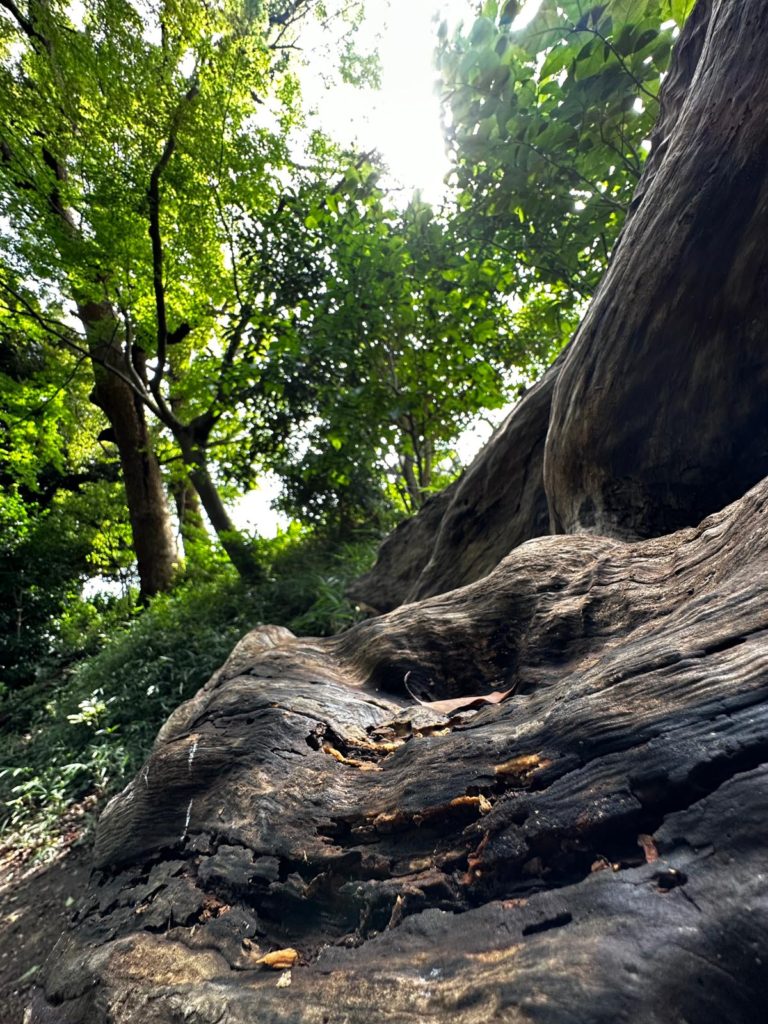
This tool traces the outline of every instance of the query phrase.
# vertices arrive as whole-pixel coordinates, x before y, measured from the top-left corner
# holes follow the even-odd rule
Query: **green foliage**
[[[514,28],[517,5],[489,3],[472,26],[449,37],[443,29],[438,60],[442,81],[446,124],[467,239],[480,252],[502,246],[517,274],[516,291],[522,296],[541,283],[569,291],[575,303],[589,295],[602,273],[625,216],[647,151],[647,142],[658,111],[657,97],[662,74],[668,64],[676,20],[680,25],[693,4],[666,0],[612,0],[594,5],[575,0],[544,0],[535,18],[523,29]]]
[[[121,505],[113,484],[92,483],[79,494],[61,490],[46,507],[20,498],[17,490],[0,494],[0,685],[12,689],[25,686],[47,671],[49,665],[80,656],[99,641],[78,596],[86,579],[100,573],[115,578],[132,561],[126,522],[111,518]]]
[[[191,696],[225,659],[237,639],[260,622],[282,623],[301,633],[328,634],[349,626],[359,616],[343,595],[344,584],[371,560],[371,542],[356,541],[331,554],[317,541],[295,529],[273,541],[262,541],[261,559],[270,568],[267,582],[249,589],[228,569],[188,580],[173,594],[160,596],[140,615],[131,612],[119,622],[107,609],[100,617],[103,650],[59,675],[56,679],[46,678],[21,691],[0,693],[0,716],[3,753],[0,768],[0,806],[7,808],[0,830],[33,845],[52,837],[62,814],[74,802],[93,792],[103,796],[120,786],[140,766],[162,721],[184,700]],[[86,627],[93,633],[93,620]]]
[[[154,419],[165,458],[178,460],[193,481],[226,550],[243,572],[254,568],[219,503],[209,450],[214,450],[231,480],[242,467],[228,465],[228,455],[247,427],[251,397],[261,391],[259,364],[277,332],[291,295],[259,289],[257,272],[243,263],[243,228],[275,223],[284,211],[284,198],[304,136],[300,91],[290,59],[300,22],[316,15],[325,23],[339,20],[353,32],[362,6],[355,0],[331,17],[317,0],[256,4],[227,0],[213,6],[182,0],[137,8],[126,0],[86,0],[80,9],[31,3],[27,16],[13,4],[6,10],[0,56],[0,215],[11,228],[0,262],[0,309],[8,332],[26,334],[84,360],[98,384],[105,370],[120,377],[132,394],[120,393],[123,415],[96,394],[113,425],[127,420],[132,402]],[[342,73],[360,79],[374,73],[374,64],[344,44]],[[279,435],[280,422],[273,416],[249,431],[264,441]],[[127,493],[134,526],[140,517],[141,488]],[[137,453],[134,431],[132,452],[117,438],[123,470]],[[319,164],[330,150],[314,142],[311,156]],[[54,433],[45,433],[49,459],[57,456]],[[302,282],[299,274],[285,280],[294,295]],[[164,531],[155,527],[155,548],[164,547]],[[246,277],[252,282],[249,297],[242,291]],[[138,475],[124,472],[128,485]]]
[[[0,337],[0,684],[10,689],[29,684],[51,660],[77,656],[79,650],[68,647],[74,631],[60,626],[66,608],[72,608],[86,578],[101,574],[114,579],[125,573],[132,560],[129,532],[121,490],[116,482],[116,464],[105,458],[97,437],[101,422],[88,398],[80,364],[69,355],[55,353],[44,340],[6,330]],[[0,333],[8,321],[0,320]]]
[[[452,217],[439,214],[417,196],[401,211],[378,188],[379,169],[361,161],[306,215],[302,265],[317,267],[313,286],[292,313],[293,336],[277,338],[266,354],[266,376],[283,381],[284,394],[296,395],[305,387],[303,415],[299,418],[292,402],[291,434],[270,462],[287,484],[282,506],[305,520],[340,523],[380,522],[391,506],[393,485],[399,506],[413,511],[433,488],[442,485],[457,437],[481,410],[499,408],[509,400],[512,383],[534,377],[564,342],[563,329],[533,335],[523,330],[506,296],[511,276],[506,260],[489,257],[478,261],[457,233]]]

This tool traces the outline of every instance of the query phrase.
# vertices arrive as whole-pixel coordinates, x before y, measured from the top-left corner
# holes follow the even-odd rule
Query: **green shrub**
[[[68,669],[54,681],[39,681],[21,691],[0,694],[0,738],[5,746],[0,758],[0,808],[0,832],[35,846],[56,832],[56,823],[73,803],[94,792],[104,796],[120,787],[141,765],[161,724],[178,704],[193,695],[228,655],[236,641],[249,629],[265,621],[285,625],[302,635],[329,635],[355,622],[358,614],[342,594],[347,581],[362,570],[372,557],[372,541],[349,544],[330,555],[321,542],[294,529],[274,540],[259,542],[261,559],[268,567],[267,582],[248,588],[225,567],[183,580],[172,594],[156,597],[147,610],[118,624],[109,620],[110,632],[98,653]],[[81,616],[90,639],[97,635],[102,624],[81,610],[70,617],[70,625]]]

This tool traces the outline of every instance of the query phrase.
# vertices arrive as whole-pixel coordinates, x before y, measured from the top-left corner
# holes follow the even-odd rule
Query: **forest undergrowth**
[[[326,635],[342,631],[361,616],[343,594],[347,582],[370,563],[375,543],[370,537],[333,547],[308,534],[290,530],[274,539],[258,541],[260,559],[267,568],[265,581],[248,586],[224,562],[214,562],[182,578],[171,593],[158,596],[143,610],[132,597],[80,600],[50,639],[56,653],[41,665],[38,676],[24,688],[0,692],[0,855],[43,860],[64,844],[86,839],[106,798],[120,788],[140,767],[162,722],[183,700],[190,698],[224,660],[237,640],[252,627],[265,622],[283,625],[302,635]]]

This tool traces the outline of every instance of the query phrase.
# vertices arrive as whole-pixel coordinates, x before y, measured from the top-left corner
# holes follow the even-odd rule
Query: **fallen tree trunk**
[[[484,581],[364,623],[337,638],[307,642],[271,626],[251,633],[202,692],[172,715],[140,775],[110,805],[100,824],[91,889],[49,964],[45,993],[37,995],[33,1022],[298,1021],[442,1020],[579,1021],[762,1021],[768,902],[763,821],[768,808],[768,546],[768,481],[698,528],[636,544],[589,536],[542,538],[521,546]],[[443,698],[502,689],[515,691],[503,704],[445,713],[413,702],[408,690]],[[299,953],[289,988],[260,960],[267,952],[290,947]]]

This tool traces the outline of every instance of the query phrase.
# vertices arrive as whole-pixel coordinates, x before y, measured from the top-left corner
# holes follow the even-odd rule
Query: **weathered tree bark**
[[[768,0],[704,0],[684,33],[661,123],[672,131],[645,180],[610,273],[614,292],[602,289],[563,367],[554,396],[545,474],[555,525],[579,534],[528,539],[477,583],[403,607],[327,640],[298,639],[277,626],[253,630],[203,689],[169,718],[139,776],[109,804],[100,824],[90,888],[51,958],[30,1014],[30,1024],[168,1024],[175,1021],[366,1024],[370,1021],[541,1024],[763,1023],[768,948],[768,611],[768,478],[699,524],[641,542],[624,538],[682,520],[766,470],[757,411],[764,402],[764,363],[754,340],[766,325],[759,289],[764,258],[757,239],[768,231],[766,137],[756,122],[768,112]],[[499,478],[519,472],[527,500],[541,489],[541,470],[522,472],[496,439]],[[507,691],[504,703],[447,710],[418,702]],[[598,337],[617,375],[609,381],[594,353]],[[279,949],[278,964],[291,964],[296,969],[276,975],[262,957]],[[745,211],[729,186],[738,178],[750,203]],[[719,60],[733,101],[726,121]],[[702,466],[713,474],[713,498],[704,495]],[[717,281],[698,257],[702,249],[722,275]],[[451,490],[443,519],[453,510],[464,480]],[[683,465],[683,437],[700,463]],[[704,410],[702,393],[710,380],[713,408]],[[576,394],[584,403],[584,427],[576,421]],[[679,233],[667,234],[664,218],[675,215]],[[421,536],[417,518],[400,536]],[[743,79],[734,78],[738,52],[744,62]],[[426,544],[414,560],[423,575]],[[708,235],[702,194],[711,206]]]
[[[545,461],[545,481],[555,530],[564,532],[587,531],[626,537],[654,536],[691,524],[736,498],[768,473],[768,420],[765,397],[768,392],[768,250],[765,245],[768,208],[768,4],[721,2],[700,4],[686,35],[685,61],[676,65],[673,92],[665,92],[664,118],[657,131],[658,148],[608,270],[565,359],[554,396]]]
[[[765,815],[768,811],[768,529],[767,481],[736,504],[691,530],[635,544],[589,536],[540,538],[520,547],[483,581],[366,622],[337,638],[307,642],[273,626],[253,631],[201,692],[171,717],[137,779],[109,805],[100,825],[90,890],[53,955],[31,1017],[32,1022],[253,1022],[409,1020],[587,1022],[762,1022],[768,927]],[[407,687],[441,697],[515,687],[506,703],[449,715],[413,703]],[[289,988],[257,960],[269,951],[289,946],[300,954]]]
[[[662,112],[654,133],[654,145],[610,267],[580,329],[565,354],[550,415],[551,394],[538,418],[521,402],[504,426],[508,436],[494,439],[496,451],[483,450],[453,492],[442,519],[392,536],[374,569],[354,585],[350,594],[373,609],[388,610],[393,593],[400,603],[446,591],[481,577],[521,541],[550,531],[540,515],[548,499],[553,533],[586,531],[628,538],[654,536],[694,523],[733,500],[768,473],[768,426],[764,398],[768,385],[768,309],[768,255],[762,242],[768,221],[768,140],[763,129],[768,113],[768,62],[765,47],[768,11],[763,3],[737,4],[699,0],[676,47],[675,59],[662,91]],[[400,566],[412,557],[411,531],[431,550],[425,558],[421,547],[415,558],[425,567],[410,592],[395,583],[405,575]],[[546,438],[546,498],[543,493],[540,452]],[[521,474],[520,450],[533,453],[528,474]],[[377,604],[377,588],[388,600]]]

